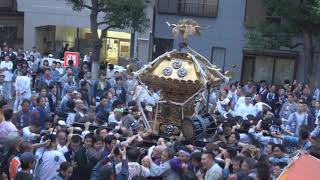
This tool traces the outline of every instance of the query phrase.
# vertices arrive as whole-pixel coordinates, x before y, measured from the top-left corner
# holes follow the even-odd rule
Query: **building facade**
[[[73,11],[71,7],[67,5],[65,0],[17,0],[17,10],[24,13],[23,22],[24,27],[23,34],[23,46],[26,50],[31,49],[32,46],[37,46],[41,52],[48,52],[59,53],[67,43],[70,49],[84,53],[91,50],[89,49],[90,29],[90,25],[89,10],[85,9],[81,11]],[[102,58],[109,62],[117,64],[120,63],[126,64],[130,56],[131,36],[130,30],[111,29],[107,34],[107,38],[104,40],[101,55],[102,53]],[[150,45],[149,39],[150,31],[148,28],[144,33],[137,33],[134,40],[134,52],[136,57],[146,62],[148,61]],[[147,15],[152,16],[152,12],[148,12],[153,10],[151,6],[146,9]]]
[[[194,49],[200,53],[213,63],[220,67],[222,71],[228,70],[232,65],[239,65],[235,72],[235,77],[240,77],[241,73],[242,56],[243,54],[242,50],[246,43],[244,35],[246,31],[243,22],[244,18],[246,1],[244,0],[231,1],[227,0],[158,0],[156,6],[156,14],[154,32],[154,50],[153,55],[156,56],[172,48],[177,48],[181,40],[174,37],[171,32],[171,28],[166,25],[166,22],[175,23],[179,20],[185,18],[191,18],[197,21],[203,29],[200,37],[192,37],[188,40],[188,44]]]
[[[267,16],[261,0],[239,0],[235,1],[225,0],[157,0],[155,10],[153,42],[153,58],[164,52],[172,48],[176,48],[181,39],[176,39],[171,32],[171,28],[166,25],[166,22],[175,23],[179,20],[185,18],[191,18],[197,21],[202,27],[201,37],[193,37],[188,40],[189,45],[219,67],[224,71],[230,69],[232,65],[237,65],[232,81],[242,81],[253,80],[257,82],[264,80],[270,83],[282,85],[285,79],[303,81],[304,65],[302,46],[292,49],[283,48],[282,50],[262,51],[258,51],[246,48],[247,41],[246,38],[246,32],[251,28],[250,24],[263,21],[282,21],[277,17]]]
[[[3,1],[0,1],[0,42],[2,46],[3,44],[4,43],[10,45],[11,45],[15,48],[19,48],[23,46],[23,37],[24,25],[23,20],[24,15],[22,12],[18,12],[17,9],[17,4],[15,0],[7,0]]]

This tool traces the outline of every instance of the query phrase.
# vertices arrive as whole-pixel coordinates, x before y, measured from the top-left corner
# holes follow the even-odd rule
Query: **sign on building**
[[[64,54],[64,66],[66,67],[68,66],[68,62],[71,60],[73,61],[73,65],[76,66],[78,66],[79,62],[79,53],[77,52],[72,52],[66,51]]]

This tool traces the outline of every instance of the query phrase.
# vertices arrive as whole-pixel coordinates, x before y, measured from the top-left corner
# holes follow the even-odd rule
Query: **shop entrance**
[[[106,40],[105,41],[106,45],[105,48],[106,60],[108,63],[117,64],[122,66],[126,66],[129,62],[130,56],[130,41],[131,35],[128,33],[120,32],[108,31]]]

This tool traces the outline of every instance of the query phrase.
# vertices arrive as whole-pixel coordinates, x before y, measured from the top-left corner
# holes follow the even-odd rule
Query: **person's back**
[[[37,179],[40,180],[45,180],[53,178],[57,173],[58,172],[56,172],[62,162],[66,161],[66,160],[63,154],[60,152],[56,150],[51,150],[53,151],[48,151],[44,152],[43,156],[40,162],[38,160]]]
[[[18,76],[16,79],[15,86],[17,93],[19,93],[20,96],[25,99],[30,99],[31,97],[31,85],[30,78],[28,76],[24,75],[22,76]]]
[[[23,171],[19,171],[21,172],[18,172],[15,178],[15,180],[33,180],[33,176],[29,173]]]
[[[15,180],[33,180],[33,178],[32,174],[22,171],[21,171],[17,173]]]
[[[47,149],[43,154],[43,150],[37,149],[40,150],[36,152],[37,160],[36,173],[35,171],[36,176],[36,180],[48,180],[52,179],[56,174],[57,176],[57,171],[59,168],[61,163],[66,161],[65,157],[64,156],[61,152],[56,150],[57,148],[57,138],[56,136],[51,134],[44,137],[43,141],[50,140],[51,142],[48,147],[47,145]]]
[[[222,179],[222,168],[216,163],[206,172],[205,177],[205,179],[203,180],[217,180]]]
[[[140,155],[140,151],[136,148],[129,148],[127,152],[127,157],[129,162],[128,163],[128,180],[132,180],[135,176],[139,176],[148,177],[150,174],[150,170],[144,167],[135,161],[139,160],[138,159]],[[119,175],[123,167],[122,166],[123,161],[115,166],[117,176],[118,175]]]
[[[3,137],[4,137],[10,134],[18,131],[18,130],[15,125],[11,122],[12,120],[13,115],[13,111],[10,109],[6,109],[4,112],[4,116],[5,120],[0,123],[0,138]]]

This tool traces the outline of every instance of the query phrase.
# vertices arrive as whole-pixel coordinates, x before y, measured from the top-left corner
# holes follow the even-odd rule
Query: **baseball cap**
[[[35,154],[34,156],[33,153],[29,152],[25,152],[21,154],[20,158],[19,158],[21,162],[26,163],[32,162],[36,160]]]
[[[59,125],[64,127],[67,126],[65,121],[61,120],[59,120],[58,122],[58,126]]]

